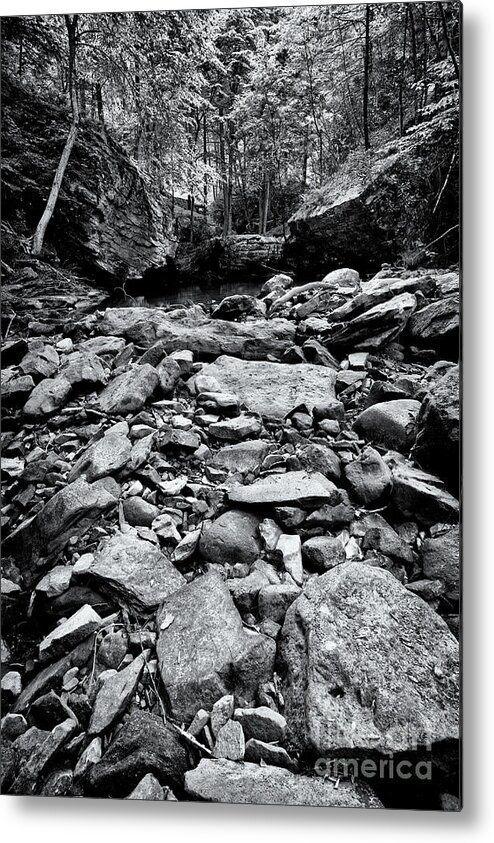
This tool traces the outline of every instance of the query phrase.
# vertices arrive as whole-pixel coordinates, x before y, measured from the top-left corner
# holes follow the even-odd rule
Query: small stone
[[[389,468],[380,455],[374,448],[367,446],[363,450],[359,457],[345,467],[345,476],[351,490],[357,499],[366,505],[372,504],[386,496],[392,489],[392,476]]]
[[[213,753],[213,757],[218,758],[224,758],[233,761],[242,761],[245,753],[245,739],[241,724],[232,720],[228,720],[219,730],[216,737],[216,741]]]
[[[236,708],[234,715],[234,719],[240,723],[247,739],[254,738],[268,743],[270,742],[283,741],[286,733],[287,724],[285,718],[280,714],[265,706],[255,708]]]
[[[88,745],[79,758],[74,771],[74,779],[83,778],[91,767],[95,764],[99,762],[102,756],[102,742],[100,737],[95,737]]]
[[[39,654],[40,660],[44,661],[55,658],[67,652],[90,635],[90,634],[96,630],[101,622],[101,618],[88,603],[79,609],[74,615],[55,628],[51,633],[42,640],[39,646]]]
[[[216,438],[233,442],[239,442],[250,437],[258,436],[262,429],[262,423],[259,417],[255,415],[243,413],[235,418],[214,423],[209,426],[209,433]]]
[[[199,550],[204,559],[210,562],[224,565],[228,563],[243,562],[251,565],[260,554],[261,548],[258,531],[259,525],[259,519],[254,515],[238,510],[230,510],[217,518],[211,525],[205,528],[199,542]]]
[[[27,722],[22,714],[9,712],[2,718],[0,727],[2,739],[5,741],[13,741],[18,737],[26,732],[28,728]]]
[[[125,799],[134,800],[157,801],[163,801],[165,798],[165,792],[156,777],[149,772],[139,783],[129,795]]]
[[[233,715],[235,707],[234,699],[234,695],[225,695],[215,702],[212,709],[210,718],[212,734],[216,737],[219,731]]]
[[[245,760],[256,763],[264,762],[266,764],[285,768],[291,770],[296,766],[284,748],[251,737],[246,743],[245,748]]]
[[[97,694],[91,719],[88,730],[88,734],[93,735],[98,734],[106,730],[127,707],[135,692],[146,661],[143,653],[122,670],[115,673],[106,680]]]
[[[260,617],[264,620],[270,620],[282,624],[289,607],[300,594],[300,588],[293,584],[285,583],[265,585],[260,591],[258,597],[258,604]]]
[[[204,709],[199,709],[195,715],[190,725],[187,730],[192,736],[197,737],[204,728],[209,722],[210,718],[209,712]]]
[[[127,497],[123,502],[123,510],[125,518],[130,525],[135,526],[146,526],[150,527],[153,522],[159,515],[159,508],[137,496]]]
[[[1,689],[2,697],[11,700],[17,699],[20,695],[22,691],[22,679],[20,674],[16,671],[9,671],[1,678]]]
[[[302,585],[303,581],[303,571],[302,562],[301,541],[300,536],[294,535],[282,534],[279,539],[275,549],[281,553],[285,570],[290,574],[297,585]]]
[[[316,536],[305,541],[302,546],[302,554],[304,561],[310,569],[322,573],[346,561],[345,550],[343,544],[339,538],[324,536]]]

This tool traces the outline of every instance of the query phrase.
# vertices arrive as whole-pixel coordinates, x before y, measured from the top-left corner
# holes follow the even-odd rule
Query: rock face
[[[139,614],[152,612],[168,595],[181,588],[185,581],[166,556],[154,545],[131,532],[126,534],[118,533],[101,545],[89,570],[89,576],[95,580],[99,588],[112,595]]]
[[[452,492],[456,493],[459,486],[460,405],[459,366],[454,366],[441,378],[434,383],[423,401],[418,418],[418,431],[415,449],[416,458],[423,467],[437,472],[444,480]]]
[[[59,255],[71,261],[76,261],[106,278],[121,278],[122,268],[131,276],[140,276],[151,264],[163,264],[167,254],[171,254],[172,242],[168,234],[167,212],[169,201],[167,197],[149,189],[137,167],[107,131],[101,131],[90,119],[82,122],[67,168],[63,185],[47,235],[47,241],[55,246]],[[40,218],[66,138],[66,108],[36,97],[24,86],[17,86],[10,77],[4,80],[3,93],[4,119],[9,122],[8,142],[3,149],[5,176],[3,187],[3,216],[6,221],[19,206],[26,216],[26,234],[31,233],[32,221]]]
[[[102,333],[124,337],[142,346],[151,346],[159,339],[163,341],[163,348],[168,353],[187,348],[200,357],[216,357],[222,354],[236,355],[247,360],[265,359],[269,354],[279,359],[295,339],[295,325],[285,319],[256,321],[242,324],[216,319],[208,319],[202,310],[188,312],[178,311],[180,318],[175,318],[159,308],[107,308],[101,327]]]
[[[282,418],[303,403],[311,412],[315,404],[323,399],[329,401],[335,400],[335,391],[336,374],[332,369],[305,364],[292,365],[266,362],[249,362],[226,356],[222,356],[202,370],[202,374],[214,377],[222,390],[234,392],[249,410],[268,416],[274,416]]]
[[[210,573],[185,586],[165,601],[158,614],[159,635],[157,648],[161,677],[173,714],[181,723],[190,721],[199,707],[210,708],[217,699],[233,691],[249,698],[272,667],[275,648],[273,642],[258,633],[251,636],[244,632],[241,620],[225,583],[216,573]],[[165,619],[172,617],[174,621],[165,627]],[[267,651],[260,659],[260,648]]]
[[[301,750],[321,756],[350,755],[356,752],[403,752],[458,739],[459,695],[459,661],[458,644],[443,621],[423,601],[411,594],[388,572],[355,562],[344,564],[312,581],[288,611],[282,633],[282,656],[287,670],[284,684],[285,714],[292,737]]]
[[[197,768],[185,774],[185,787],[190,796],[212,802],[314,806],[381,808],[382,804],[375,794],[364,785],[344,782],[336,790],[332,783],[319,778],[293,774],[289,771],[275,766],[262,766],[246,762],[239,764],[231,761],[220,760],[202,760]]]

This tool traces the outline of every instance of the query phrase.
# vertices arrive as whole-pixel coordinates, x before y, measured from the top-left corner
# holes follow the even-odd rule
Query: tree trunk
[[[207,165],[208,161],[207,156],[207,116],[205,111],[204,115],[203,128],[203,160],[204,168],[203,191],[203,198],[204,206],[203,210],[204,218],[207,219],[208,191],[208,178],[206,170]]]
[[[453,49],[449,35],[446,18],[443,6],[441,2],[438,3],[441,19],[443,32],[449,54],[453,64],[456,76],[459,80],[459,67],[457,59]]]
[[[60,159],[46,205],[33,237],[32,254],[39,255],[42,249],[46,230],[53,214],[68,161],[77,136],[79,121],[79,112],[76,89],[76,38],[78,19],[78,14],[70,15],[65,14],[65,21],[68,35],[69,49],[69,59],[68,80],[72,111],[72,125]]]
[[[194,222],[195,200],[194,195],[191,193],[189,197],[190,201],[190,230],[189,241],[192,245],[194,238],[194,232],[193,228]]]
[[[370,23],[371,9],[370,4],[366,4],[365,29],[364,69],[363,100],[363,122],[364,146],[366,150],[370,149],[369,124],[369,89],[370,59],[371,48],[370,39]]]
[[[400,68],[399,93],[399,125],[400,137],[402,137],[404,133],[404,115],[403,94],[405,82],[405,70],[406,54],[407,36],[408,16],[405,9],[403,27],[403,44]]]

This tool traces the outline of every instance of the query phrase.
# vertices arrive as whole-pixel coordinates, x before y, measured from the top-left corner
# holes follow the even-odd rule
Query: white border
[[[463,226],[464,260],[464,580],[465,625],[463,662],[464,672],[464,730],[465,742],[464,809],[461,814],[379,811],[353,811],[318,809],[119,802],[108,800],[61,800],[3,796],[0,800],[0,820],[4,839],[42,843],[59,838],[75,843],[110,839],[116,843],[193,839],[206,843],[234,843],[269,840],[287,842],[311,839],[311,843],[361,839],[367,843],[406,842],[428,835],[437,843],[468,838],[469,843],[486,839],[490,820],[494,820],[493,765],[494,708],[492,630],[494,586],[494,560],[491,553],[494,504],[492,494],[494,475],[493,453],[494,331],[494,239],[492,232],[494,137],[493,98],[494,8],[493,0],[464,0],[464,157],[464,209]],[[172,2],[109,0],[64,0],[3,0],[1,15],[73,12],[149,10],[214,7],[212,2]],[[217,6],[273,6],[277,3],[260,0],[250,3],[232,0]],[[282,2],[278,5],[301,5],[296,2]]]

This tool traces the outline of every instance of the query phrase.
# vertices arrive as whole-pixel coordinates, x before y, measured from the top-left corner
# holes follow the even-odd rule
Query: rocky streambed
[[[336,270],[316,286],[295,287],[291,277],[279,274],[265,284],[259,296],[230,296],[216,307],[102,308],[102,297],[79,284],[79,299],[49,288],[48,279],[60,286],[59,272],[31,260],[28,276],[6,285],[8,337],[3,346],[2,789],[4,793],[363,807],[399,806],[459,809],[459,466],[458,272],[386,268],[366,283],[351,269]],[[38,297],[21,294],[38,279]]]

